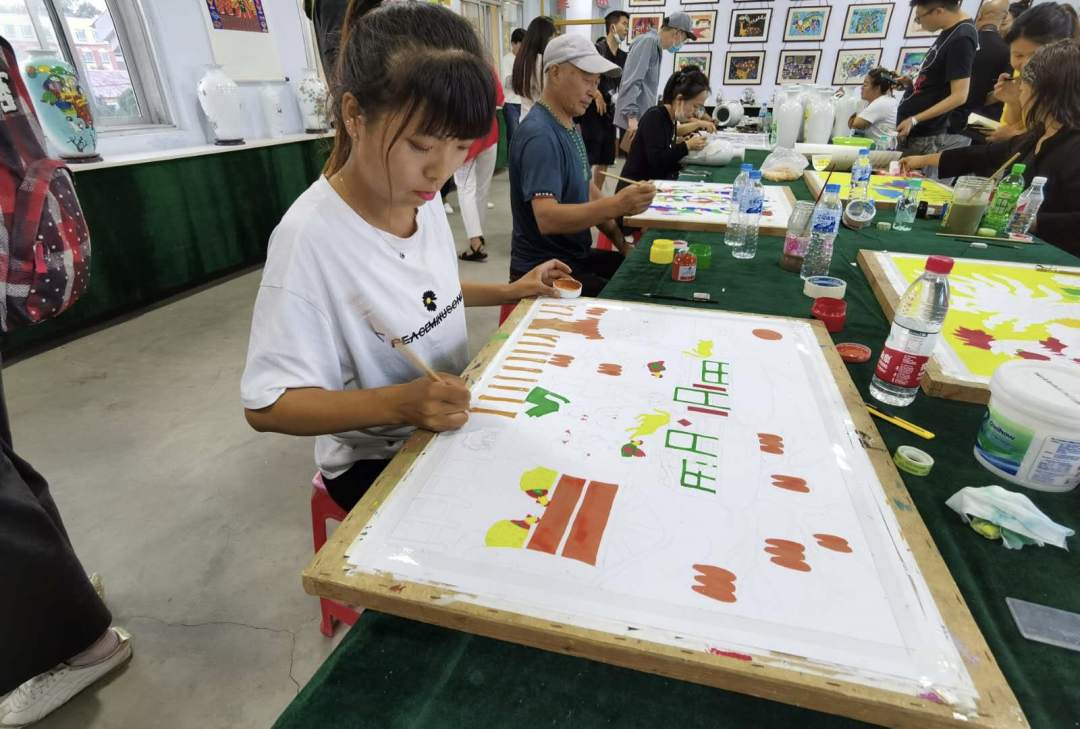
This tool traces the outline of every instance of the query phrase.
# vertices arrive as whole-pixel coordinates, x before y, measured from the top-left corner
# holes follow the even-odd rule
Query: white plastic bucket
[[[1073,490],[1080,482],[1080,367],[1070,364],[1058,364],[1039,361],[1013,361],[1000,365],[990,380],[991,399],[974,447],[975,458],[988,470],[1015,484],[1042,491],[1063,492]]]

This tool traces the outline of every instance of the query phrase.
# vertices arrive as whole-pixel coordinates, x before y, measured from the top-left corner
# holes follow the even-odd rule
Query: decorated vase
[[[286,121],[285,106],[283,98],[284,88],[277,84],[266,84],[261,88],[260,93],[261,108],[269,137],[274,138],[284,137],[288,133]]]
[[[296,83],[295,90],[304,123],[305,131],[309,133],[322,133],[329,130],[329,93],[327,87],[314,68],[307,68],[304,77]]]
[[[88,96],[81,87],[75,68],[52,50],[29,50],[29,59],[23,67],[23,74],[39,120],[49,139],[58,150],[63,159],[73,161],[86,161],[99,158],[96,150],[97,134]]]
[[[197,93],[200,105],[210,124],[216,145],[234,145],[244,143],[243,132],[245,125],[244,105],[240,88],[224,71],[220,65],[209,65],[197,85]]]

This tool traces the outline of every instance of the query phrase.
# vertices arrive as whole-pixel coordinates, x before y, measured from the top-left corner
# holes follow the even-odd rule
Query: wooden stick
[[[1031,241],[1018,240],[1006,237],[995,237],[971,235],[965,235],[946,233],[936,233],[935,236],[951,238],[958,240],[983,241],[997,241],[1025,245],[1029,245]]]
[[[874,416],[891,423],[918,436],[928,440],[934,438],[935,434],[923,428],[901,418],[884,413],[869,404],[863,403],[868,411]]]
[[[399,338],[395,338],[392,342],[393,348],[401,353],[418,369],[435,382],[442,383],[442,381],[438,374],[431,369],[412,349]]]
[[[644,184],[649,182],[645,180],[633,180],[626,178],[607,172],[601,171],[597,171],[600,175],[630,184]]]
[[[1020,153],[1018,152],[1005,162],[990,178],[992,180],[996,179],[1011,165],[1020,157]]]
[[[1043,264],[1037,264],[1035,269],[1041,272],[1046,272],[1064,275],[1075,276],[1080,276],[1080,271],[1075,271],[1067,270],[1052,266],[1048,266]]]

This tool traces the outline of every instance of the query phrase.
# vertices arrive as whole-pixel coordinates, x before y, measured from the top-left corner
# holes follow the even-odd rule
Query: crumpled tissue
[[[1025,495],[1009,491],[999,486],[993,485],[984,487],[967,487],[957,492],[946,501],[946,505],[955,511],[978,532],[991,539],[1001,537],[1007,549],[1021,549],[1025,544],[1050,545],[1067,549],[1066,538],[1075,535],[1074,530],[1056,523],[1043,514]]]

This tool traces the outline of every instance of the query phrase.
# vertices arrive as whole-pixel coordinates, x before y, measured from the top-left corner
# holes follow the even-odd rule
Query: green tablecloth
[[[275,725],[280,728],[321,727],[621,727],[850,727],[862,724],[763,700],[455,632],[368,611]],[[1019,634],[1003,599],[1010,596],[1080,612],[1080,571],[1074,554],[1050,547],[1010,551],[973,533],[943,502],[960,487],[989,485],[997,480],[974,461],[971,450],[984,407],[922,396],[902,416],[937,433],[935,441],[924,441],[887,423],[876,422],[890,450],[907,443],[928,451],[938,462],[929,478],[904,477],[912,498],[1032,725],[1048,729],[1074,725],[1080,714],[1080,654],[1025,640]],[[789,316],[808,316],[811,303],[802,293],[799,277],[778,267],[782,238],[762,238],[756,259],[736,262],[718,234],[649,233],[603,293],[604,297],[644,301],[646,292],[688,297],[695,291],[708,291],[724,309]],[[1078,265],[1078,259],[1041,242],[1018,250],[998,248],[975,250],[962,243],[934,237],[937,221],[918,221],[912,233],[843,230],[838,239],[831,273],[848,280],[848,322],[836,341],[860,341],[878,353],[889,327],[862,273],[853,265],[859,248],[942,253],[955,256]],[[648,264],[647,243],[659,235],[714,245],[714,264],[691,285],[671,282],[669,268]],[[1075,528],[1080,522],[1080,495],[1025,493],[1055,521]],[[851,375],[865,397],[874,359],[868,364],[850,366]],[[735,168],[708,169],[712,181],[732,181]],[[801,181],[793,187],[798,198],[811,199]]]

